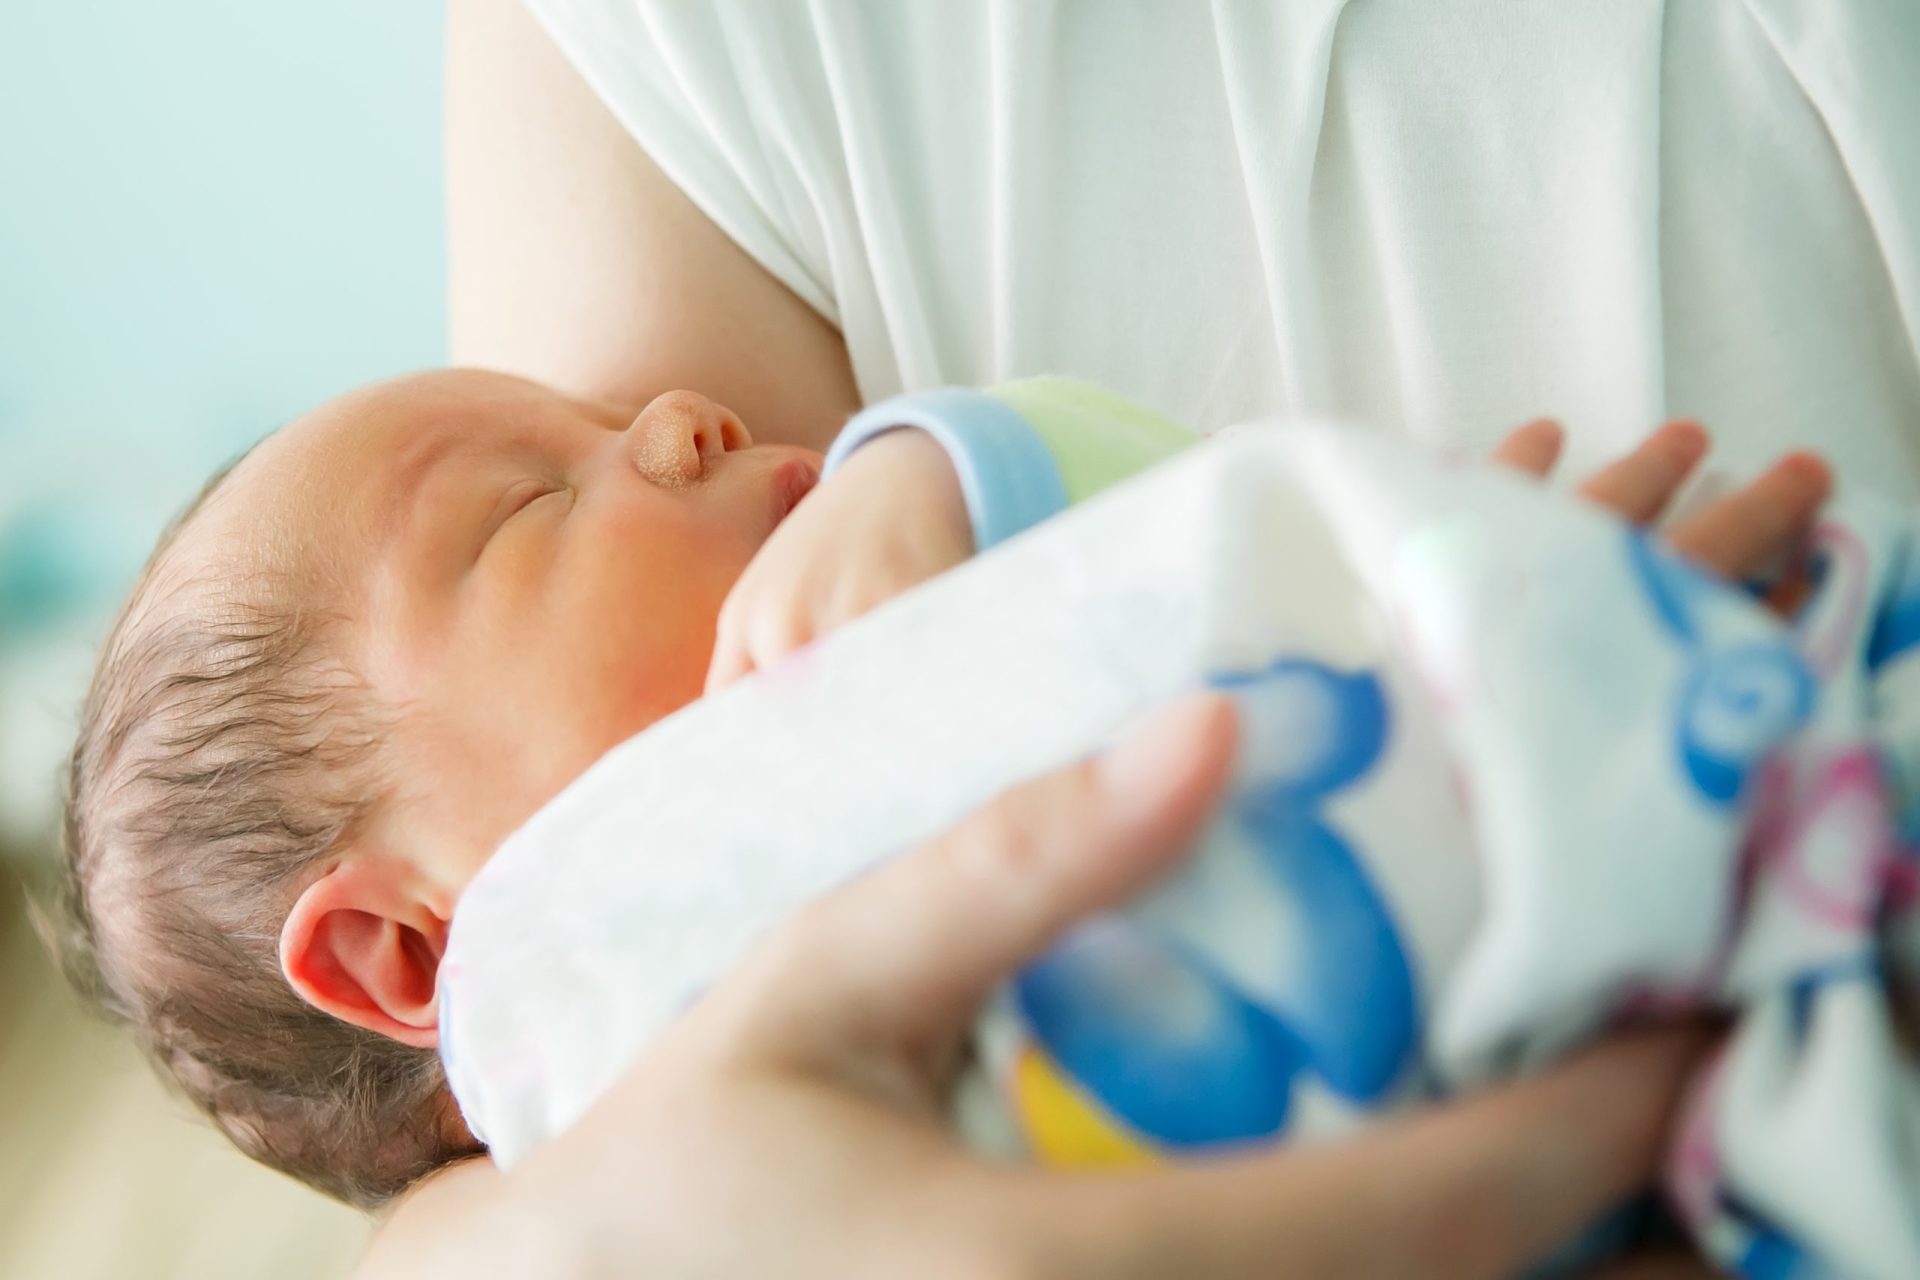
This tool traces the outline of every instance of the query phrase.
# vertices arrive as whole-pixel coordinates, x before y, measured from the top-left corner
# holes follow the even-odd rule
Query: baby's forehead
[[[481,453],[513,439],[531,421],[588,416],[597,411],[523,379],[481,371],[455,370],[413,375],[347,393],[308,412],[262,439],[208,498],[192,523],[201,559],[227,559],[237,573],[254,567],[284,573],[312,567],[357,577],[355,566],[383,542],[420,480],[451,454]]]
[[[288,582],[308,580],[311,570],[340,567],[354,527],[365,524],[368,480],[376,468],[354,466],[355,460],[318,433],[306,433],[298,420],[263,438],[209,491],[184,522],[153,570],[154,593],[188,597],[214,607],[226,597],[245,599],[257,593],[250,584],[260,581]]]
[[[407,481],[450,453],[485,450],[525,436],[533,428],[590,422],[602,411],[539,385],[508,375],[468,369],[414,375],[364,388],[330,401],[289,424],[262,446],[263,462],[295,473],[297,483],[345,486],[359,493],[377,490],[379,480],[404,491]]]
[[[478,446],[501,431],[501,415],[459,383],[419,375],[411,379],[364,389],[325,403],[266,436],[234,470],[219,497],[242,521],[274,526],[276,516],[293,515],[302,524],[339,522],[378,502],[398,483],[461,443]]]

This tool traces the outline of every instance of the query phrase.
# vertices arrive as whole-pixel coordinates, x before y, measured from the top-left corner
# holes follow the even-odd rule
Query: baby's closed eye
[[[483,548],[516,516],[544,499],[572,492],[567,486],[545,478],[531,478],[517,482],[504,491],[490,514],[482,542]]]

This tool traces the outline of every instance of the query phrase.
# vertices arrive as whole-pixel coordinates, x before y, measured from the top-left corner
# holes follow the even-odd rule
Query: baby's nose
[[[630,427],[634,464],[648,480],[671,488],[690,484],[700,479],[711,462],[726,452],[751,446],[751,437],[735,414],[695,391],[677,390],[660,395],[643,408]]]

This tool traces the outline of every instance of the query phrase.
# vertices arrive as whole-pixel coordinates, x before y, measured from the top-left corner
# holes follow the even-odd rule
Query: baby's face
[[[503,837],[608,748],[700,695],[722,601],[750,558],[818,477],[819,455],[794,447],[756,446],[731,412],[691,392],[669,392],[634,414],[580,401],[505,376],[455,371],[405,379],[343,397],[278,433],[237,468],[201,535],[304,542],[343,586],[353,662],[397,721],[386,758],[401,791],[375,839],[399,844],[441,876],[463,885]]]

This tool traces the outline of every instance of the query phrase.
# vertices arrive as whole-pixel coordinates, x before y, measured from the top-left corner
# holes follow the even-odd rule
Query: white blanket
[[[1113,1158],[1342,1131],[1382,1108],[1451,1093],[1531,1066],[1625,1018],[1705,1005],[1740,1010],[1735,1033],[1704,1077],[1677,1143],[1670,1190],[1713,1255],[1752,1274],[1920,1275],[1920,1104],[1886,997],[1886,972],[1916,973],[1915,862],[1900,829],[1920,727],[1920,527],[1886,506],[1850,499],[1822,526],[1823,580],[1793,629],[1588,507],[1502,473],[1450,466],[1365,433],[1292,427],[1232,434],[1077,509],[843,629],[789,663],[686,710],[615,749],[509,840],[461,899],[443,969],[444,1052],[459,1105],[503,1165],[572,1124],[661,1028],[767,926],[854,873],[941,830],[1007,785],[1094,751],[1149,707],[1201,684],[1227,688],[1242,707],[1242,749],[1232,794],[1190,866],[1124,914],[1082,927],[984,1012],[967,1128],[983,1144],[1009,1133],[1047,1159]]]

